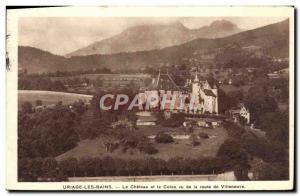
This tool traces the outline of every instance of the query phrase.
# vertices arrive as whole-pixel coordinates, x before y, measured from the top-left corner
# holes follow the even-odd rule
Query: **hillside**
[[[36,48],[30,47],[25,47],[19,46],[18,49],[18,61],[19,65],[18,66],[28,70],[28,72],[40,72],[38,73],[60,70],[65,63],[65,58],[62,56],[55,55],[49,52],[41,50]]]
[[[264,56],[281,57],[288,57],[289,39],[289,24],[288,20],[280,22],[252,30],[239,33],[224,38],[208,39],[203,39],[201,38],[193,40],[181,45],[169,47],[158,50],[145,51],[126,53],[122,53],[110,55],[99,55],[77,56],[69,58],[53,55],[50,53],[29,47],[19,47],[19,66],[29,71],[27,72],[53,72],[58,70],[63,71],[86,69],[101,68],[106,67],[114,70],[127,68],[136,69],[148,66],[158,66],[162,64],[179,64],[183,63],[184,59],[199,59],[203,58],[200,54],[207,52],[225,51],[229,53],[233,53],[236,51],[231,49],[233,45],[241,47],[247,47],[254,46],[262,49]]]
[[[181,44],[192,40],[198,38],[213,38],[224,37],[241,31],[236,25],[228,21],[224,20],[218,20],[207,26],[202,27],[198,29],[192,29],[186,28],[182,23],[178,22],[171,24],[142,25],[131,27],[127,29],[119,34],[107,39],[100,41],[94,43],[88,46],[81,49],[75,51],[67,55],[67,57],[74,56],[81,56],[97,54],[111,54],[123,52],[129,52],[144,51],[156,49],[161,49],[167,47]]]

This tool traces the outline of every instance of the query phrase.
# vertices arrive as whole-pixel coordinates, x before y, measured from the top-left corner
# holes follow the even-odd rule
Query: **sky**
[[[19,33],[18,38],[19,45],[26,46],[30,46],[45,50],[58,55],[65,55],[76,50],[84,47],[96,41],[99,41],[117,34],[132,26],[144,24],[165,24],[177,22],[181,22],[186,27],[192,29],[199,28],[209,24],[216,20],[220,20],[224,19],[233,22],[241,29],[248,30],[274,23],[284,20],[286,18],[268,17],[199,17],[193,17],[177,18],[173,17],[167,18],[144,17],[134,18],[121,18],[123,17],[116,18],[104,17],[100,18],[82,17],[43,17],[39,18],[35,17],[36,18],[20,18],[18,26]]]

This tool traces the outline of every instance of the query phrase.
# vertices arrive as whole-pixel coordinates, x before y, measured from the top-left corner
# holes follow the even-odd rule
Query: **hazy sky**
[[[96,41],[99,41],[119,33],[131,26],[143,24],[164,24],[173,23],[179,21],[185,26],[192,29],[195,28],[199,28],[205,25],[209,25],[212,21],[224,19],[228,20],[236,24],[239,28],[247,30],[252,29],[269,24],[278,22],[283,20],[286,18],[263,17],[265,18],[259,17],[206,17],[168,18],[156,18],[152,17],[144,18],[111,18],[107,17],[97,18],[77,17],[67,18],[46,17],[42,18],[21,18],[19,21],[19,45],[36,47],[59,55],[64,55],[86,46]]]

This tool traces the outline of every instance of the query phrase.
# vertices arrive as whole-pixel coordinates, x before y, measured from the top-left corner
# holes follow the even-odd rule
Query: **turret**
[[[218,97],[218,89],[216,85],[214,84],[212,89],[211,89],[214,94]]]
[[[152,81],[153,86],[155,82],[155,78],[153,76]]]
[[[218,101],[219,101],[218,98],[218,89],[216,85],[214,84],[212,89],[211,89],[214,94],[216,95],[213,106],[213,111],[218,114],[218,108],[219,110]]]
[[[197,74],[197,70],[196,73],[195,77],[194,82],[199,82],[198,75]]]
[[[199,86],[199,80],[197,75],[197,71],[196,70],[196,75],[194,80],[192,84],[192,93],[194,96],[198,96],[199,94],[200,89]]]

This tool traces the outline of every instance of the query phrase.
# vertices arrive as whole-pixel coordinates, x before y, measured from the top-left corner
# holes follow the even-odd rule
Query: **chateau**
[[[152,108],[161,107],[161,109],[169,111],[174,113],[178,112],[193,113],[203,114],[204,113],[218,114],[218,90],[216,84],[211,84],[206,80],[199,80],[198,76],[196,71],[194,79],[187,79],[185,86],[178,86],[174,81],[171,76],[167,73],[161,73],[159,72],[158,76],[152,79],[152,83],[145,91],[140,93],[140,100],[142,104],[146,104],[147,100],[151,99],[154,97],[159,97],[159,101],[152,101],[149,106]]]

